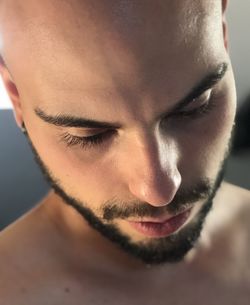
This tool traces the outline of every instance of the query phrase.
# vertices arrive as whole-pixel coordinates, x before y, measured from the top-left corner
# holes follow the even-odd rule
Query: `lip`
[[[187,221],[191,213],[191,208],[187,210],[166,220],[152,219],[145,221],[146,220],[140,221],[128,221],[128,222],[131,226],[131,227],[141,234],[148,237],[152,237],[156,238],[165,237],[174,233],[182,227]]]

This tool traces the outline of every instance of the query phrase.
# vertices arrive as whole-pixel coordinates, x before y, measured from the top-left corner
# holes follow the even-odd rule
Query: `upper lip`
[[[128,221],[133,222],[141,222],[158,223],[163,223],[167,221],[168,221],[173,218],[190,210],[191,209],[190,207],[182,211],[172,215],[165,215],[158,217],[151,217],[143,218],[131,219]]]

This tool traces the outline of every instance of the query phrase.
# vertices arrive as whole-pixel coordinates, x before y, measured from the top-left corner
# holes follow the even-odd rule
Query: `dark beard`
[[[190,190],[182,191],[181,195],[176,194],[175,198],[166,209],[169,212],[179,212],[192,203],[193,206],[200,198],[205,200],[199,212],[191,222],[182,228],[179,232],[163,238],[151,239],[144,240],[136,243],[132,241],[130,237],[119,230],[116,225],[110,223],[111,220],[120,219],[125,219],[130,216],[156,216],[161,208],[156,208],[144,203],[136,205],[131,208],[127,208],[119,209],[120,204],[117,202],[105,202],[103,210],[103,218],[98,218],[91,209],[87,208],[84,203],[72,197],[64,191],[57,179],[53,178],[52,174],[43,162],[28,136],[29,142],[34,153],[35,158],[43,173],[46,179],[54,190],[56,194],[60,196],[64,202],[74,208],[88,223],[91,227],[113,242],[126,252],[131,255],[150,265],[157,264],[175,262],[181,261],[192,248],[196,245],[201,233],[207,216],[213,205],[213,199],[222,182],[227,159],[230,149],[230,144],[216,178],[214,182],[212,183],[205,179],[191,189]],[[127,204],[126,206],[132,207]]]

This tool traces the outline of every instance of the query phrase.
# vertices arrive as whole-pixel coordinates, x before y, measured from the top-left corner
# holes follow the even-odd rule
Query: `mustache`
[[[198,201],[202,200],[207,199],[211,196],[213,189],[213,184],[208,179],[204,179],[193,186],[186,189],[180,189],[176,194],[173,200],[167,205],[163,207],[155,207],[145,202],[144,203],[137,201],[127,202],[121,201],[114,199],[109,200],[104,203],[102,210],[103,219],[107,221],[112,221],[116,219],[126,219],[132,217],[156,217],[166,213],[174,215],[178,214],[191,207]]]

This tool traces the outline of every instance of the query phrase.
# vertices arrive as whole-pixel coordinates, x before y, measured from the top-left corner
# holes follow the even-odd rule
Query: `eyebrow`
[[[205,92],[210,89],[211,89],[222,80],[226,73],[228,69],[228,64],[224,62],[224,63],[219,64],[215,70],[214,71],[203,78],[200,83],[194,87],[193,88],[186,97],[179,101],[172,111],[176,111],[186,106],[199,97]]]
[[[57,126],[64,127],[84,128],[103,129],[118,129],[122,127],[122,125],[118,123],[113,123],[101,121],[68,115],[63,115],[59,114],[54,116],[46,114],[45,112],[38,107],[36,107],[35,112],[37,116],[47,123]],[[182,108],[186,106],[199,97],[201,94],[215,86],[224,76],[228,69],[228,64],[224,62],[224,63],[219,64],[213,72],[205,76],[198,85],[197,85],[191,90],[187,96],[177,103],[172,111],[168,111],[160,115],[159,119],[160,118],[164,117],[171,112],[177,111]]]

